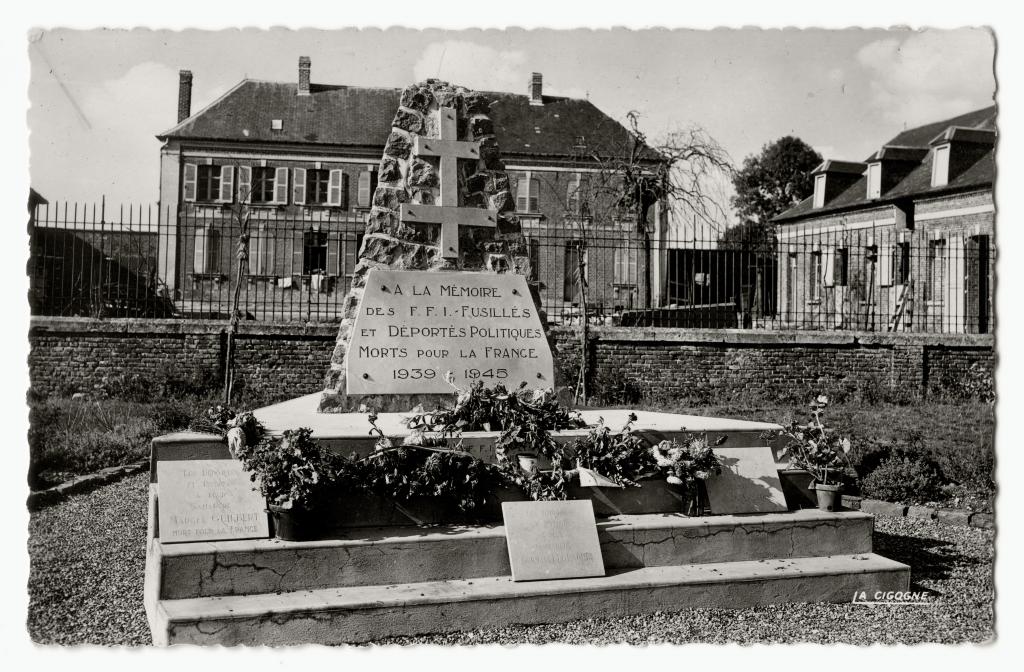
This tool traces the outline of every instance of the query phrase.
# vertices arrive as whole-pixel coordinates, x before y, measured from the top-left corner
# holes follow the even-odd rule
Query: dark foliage
[[[823,161],[821,155],[799,138],[785,136],[763,147],[760,154],[747,157],[744,161],[742,168],[735,173],[733,183],[736,193],[733,202],[742,221],[765,226],[770,224],[772,218],[803,200],[813,192],[813,183],[810,172]]]

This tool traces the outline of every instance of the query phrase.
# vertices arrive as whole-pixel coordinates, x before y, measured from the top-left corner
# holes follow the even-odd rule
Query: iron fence
[[[736,239],[641,231],[629,219],[599,226],[589,221],[523,219],[531,272],[549,323],[590,323],[626,326],[984,333],[994,330],[993,285],[995,258],[991,221],[943,226],[935,220],[917,226],[858,224],[784,227],[770,235]],[[250,209],[248,266],[239,283],[238,241],[242,223],[230,208],[192,208],[176,215],[153,207],[110,207],[42,204],[30,215],[30,304],[33,314],[105,317],[228,318],[237,291],[239,309],[247,320],[318,322],[340,320],[363,238],[365,213],[306,209],[295,214],[269,209]]]

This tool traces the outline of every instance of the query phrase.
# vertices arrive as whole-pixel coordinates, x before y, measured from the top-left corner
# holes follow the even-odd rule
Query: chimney
[[[534,72],[531,76],[529,91],[530,101],[530,105],[543,105],[542,92],[542,73]]]
[[[191,102],[192,82],[193,76],[190,70],[179,70],[179,85],[178,106],[177,123],[181,123],[191,115]]]
[[[302,56],[299,58],[298,79],[298,84],[297,93],[301,96],[310,95],[310,81],[311,59],[307,56]]]

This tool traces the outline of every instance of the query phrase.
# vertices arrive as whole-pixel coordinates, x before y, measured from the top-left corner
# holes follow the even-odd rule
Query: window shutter
[[[841,248],[836,250],[834,261],[834,285],[843,286],[847,285],[848,262],[848,248]]]
[[[304,205],[306,201],[306,169],[302,168],[293,168],[293,203],[297,205]]]
[[[569,179],[567,187],[566,201],[568,210],[574,214],[578,213],[580,201],[580,174],[576,173]]]
[[[529,242],[530,268],[530,274],[529,279],[535,281],[538,279],[539,268],[540,264],[540,243],[536,238],[530,237]]]
[[[275,204],[287,204],[288,200],[288,182],[289,172],[288,168],[280,167],[275,170],[274,201]]]
[[[369,207],[372,199],[371,179],[371,175],[370,171],[363,171],[359,174],[358,191],[358,205],[361,207]]]
[[[252,181],[252,174],[251,167],[247,166],[238,166],[238,172],[237,193],[238,197],[237,199],[239,203],[248,203],[251,201]]]
[[[931,187],[942,186],[948,184],[949,170],[950,144],[939,146],[934,148],[933,153],[933,161],[931,181]]]
[[[834,286],[835,251],[834,248],[824,248],[821,253],[822,257],[822,284],[826,287],[830,287]]]
[[[218,201],[224,203],[230,203],[233,201],[234,185],[234,167],[229,165],[227,166],[221,166],[220,175],[220,189]]]
[[[813,208],[817,209],[823,207],[825,202],[826,174],[819,174],[815,176],[813,196]]]
[[[338,169],[332,169],[329,174],[328,205],[333,206],[342,206],[342,190],[344,174],[342,170]],[[362,183],[363,173],[360,176],[360,189],[362,189]]]
[[[210,243],[212,226],[208,224],[196,228],[195,232],[194,249],[193,272],[199,274],[203,274],[208,272],[210,249]]]
[[[586,174],[580,174],[579,185],[577,196],[579,203],[579,214],[584,217],[590,217],[590,176]]]
[[[327,275],[336,275],[340,276],[341,272],[339,260],[339,232],[335,231],[328,232],[327,249],[327,256],[326,271]]]
[[[528,175],[523,173],[516,174],[516,209],[520,212],[526,212],[528,207],[528,198],[529,192]]]
[[[341,178],[341,196],[340,207],[347,210],[350,207],[348,198],[349,194],[349,175],[342,171]]]
[[[894,284],[894,276],[895,258],[899,251],[898,246],[880,246],[876,263],[876,282],[879,287],[888,287]]]
[[[530,212],[539,212],[539,179],[530,177],[529,182],[529,200]]]
[[[197,176],[197,165],[187,163],[184,165],[183,184],[183,200],[187,202],[196,202]]]
[[[296,275],[303,273],[304,243],[304,231],[301,229],[294,229],[292,237],[292,265],[291,274]]]

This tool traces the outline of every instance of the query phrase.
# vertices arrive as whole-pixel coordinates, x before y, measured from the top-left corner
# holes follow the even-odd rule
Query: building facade
[[[778,312],[780,327],[957,333],[992,333],[994,326],[993,280],[995,265],[993,188],[995,171],[996,109],[991,107],[901,132],[863,162],[825,160],[814,172],[814,194],[774,219],[778,227]]]
[[[171,213],[170,234],[161,238],[160,271],[182,314],[214,316],[221,312],[238,276],[238,235],[245,217],[250,231],[248,269],[240,293],[244,312],[258,319],[301,316],[310,320],[337,318],[357,260],[379,170],[382,151],[400,101],[401,90],[313,84],[310,79],[311,61],[303,56],[295,83],[244,80],[195,115],[191,111],[192,73],[180,72],[178,124],[158,136],[161,141],[160,211]],[[626,155],[633,139],[626,129],[585,100],[543,95],[541,74],[533,73],[526,95],[489,93],[494,131],[516,195],[517,213],[530,246],[534,278],[540,284],[542,301],[550,319],[564,321],[578,318],[578,289],[573,270],[585,254],[589,305],[602,314],[635,308],[644,295],[644,277],[659,278],[659,234],[653,229],[647,255],[633,215],[615,208],[594,184],[608,185],[607,171],[590,156]],[[666,208],[656,203],[648,217],[650,230],[664,222]],[[653,164],[661,157],[644,147],[640,161]],[[646,262],[652,268],[649,276],[639,267]]]

